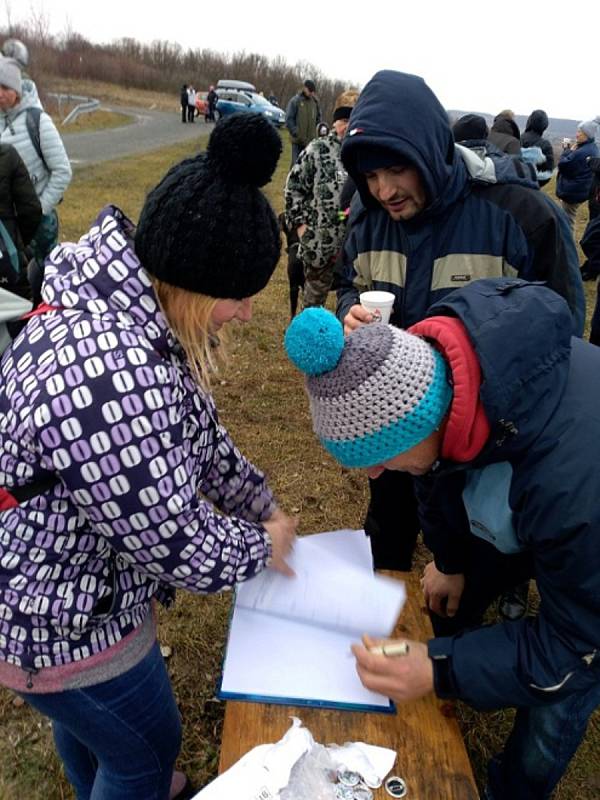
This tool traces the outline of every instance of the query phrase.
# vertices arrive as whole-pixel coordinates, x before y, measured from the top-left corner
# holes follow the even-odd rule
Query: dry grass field
[[[302,380],[287,361],[281,344],[288,319],[287,280],[283,257],[268,288],[255,300],[253,321],[232,331],[229,364],[215,380],[214,391],[222,420],[228,426],[241,449],[267,472],[283,507],[299,515],[302,534],[345,527],[360,527],[366,504],[366,481],[360,473],[343,470],[318,446],[312,434]],[[184,744],[179,764],[199,786],[216,775],[223,704],[214,698],[224,645],[230,596],[196,597],[180,592],[174,609],[160,615],[160,641],[173,649],[168,665],[184,724]],[[3,745],[0,749],[0,800],[55,800],[73,797],[54,752],[48,723],[5,691],[0,691]],[[74,240],[85,231],[99,209],[108,202],[116,203],[135,220],[147,190],[154,185],[169,166],[195,150],[189,143],[171,149],[78,172],[60,210],[63,239]],[[479,784],[483,785],[485,760],[499,747],[510,726],[511,712],[479,714],[457,703],[456,709]],[[559,800],[589,800],[600,795],[600,715],[596,713],[586,739],[556,795]],[[274,179],[266,191],[277,211],[281,210],[283,185],[289,160],[288,144]],[[418,566],[425,563],[427,556],[422,547],[418,554]],[[577,226],[580,237],[585,222],[583,209]],[[590,305],[595,287],[586,285]]]

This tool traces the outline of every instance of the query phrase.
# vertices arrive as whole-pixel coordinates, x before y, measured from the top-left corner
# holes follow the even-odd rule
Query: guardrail
[[[58,107],[58,115],[62,117],[62,109],[63,103],[70,106],[74,102],[78,103],[67,115],[62,121],[61,125],[66,125],[75,120],[80,114],[93,112],[99,108],[100,102],[98,99],[82,96],[68,94],[48,93],[48,97],[52,97],[57,101]]]

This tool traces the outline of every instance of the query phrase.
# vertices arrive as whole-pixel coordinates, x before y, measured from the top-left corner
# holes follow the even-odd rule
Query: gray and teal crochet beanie
[[[426,340],[389,325],[374,323],[362,326],[345,338],[341,324],[333,314],[322,308],[308,308],[294,319],[285,333],[285,347],[290,360],[308,376],[307,385],[314,430],[323,445],[334,458],[344,466],[364,468],[381,464],[414,447],[439,427],[450,405],[452,395],[448,368],[444,359]]]

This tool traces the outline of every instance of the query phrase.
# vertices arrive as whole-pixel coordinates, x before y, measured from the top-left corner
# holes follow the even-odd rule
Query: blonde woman
[[[279,509],[262,473],[241,455],[218,418],[209,384],[221,352],[220,337],[227,322],[250,320],[252,297],[267,284],[279,257],[279,232],[274,213],[258,188],[269,180],[282,149],[278,134],[262,116],[246,115],[220,123],[211,136],[207,153],[176,165],[147,197],[137,230],[118,208],[107,206],[79,244],[63,244],[48,259],[42,294],[45,303],[6,352],[0,375],[0,486],[5,487],[0,520],[0,681],[52,720],[56,745],[78,799],[138,800],[184,798],[192,792],[184,775],[173,770],[182,737],[179,715],[157,642],[152,607],[155,600],[169,604],[177,587],[204,594],[229,588],[269,566],[289,574],[286,558],[294,541],[296,522]]]

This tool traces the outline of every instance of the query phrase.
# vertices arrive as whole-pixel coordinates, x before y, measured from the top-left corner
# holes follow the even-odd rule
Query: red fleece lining
[[[453,396],[442,446],[442,457],[457,462],[467,462],[475,458],[484,446],[490,434],[490,427],[479,394],[482,377],[478,359],[464,326],[458,319],[450,317],[430,317],[408,328],[409,332],[431,339],[450,365],[453,382]]]

